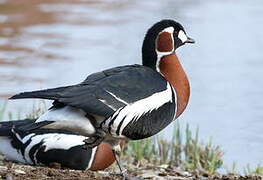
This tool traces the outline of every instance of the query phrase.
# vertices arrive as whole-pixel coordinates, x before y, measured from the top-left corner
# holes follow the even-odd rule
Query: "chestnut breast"
[[[180,116],[182,114],[186,107],[188,103],[190,94],[190,87],[188,79],[176,55],[177,54],[173,54],[162,57],[160,61],[160,70],[162,74],[165,78],[174,88],[176,92],[177,96],[177,107],[176,118]]]
[[[110,166],[111,164],[115,162],[115,157],[113,153],[112,148],[111,146],[105,143],[103,143],[98,146],[94,159],[90,168],[88,169],[93,170],[103,170]],[[124,141],[120,141],[120,145],[122,149],[124,146]]]

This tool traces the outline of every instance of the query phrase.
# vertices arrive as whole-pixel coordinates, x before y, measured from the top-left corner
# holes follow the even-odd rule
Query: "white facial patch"
[[[185,31],[180,30],[178,34],[178,37],[183,43],[188,39],[185,33],[183,32]]]

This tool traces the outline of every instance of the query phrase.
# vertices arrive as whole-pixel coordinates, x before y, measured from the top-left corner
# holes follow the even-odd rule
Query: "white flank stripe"
[[[73,107],[67,106],[62,108],[56,109],[52,109],[48,111],[39,117],[36,122],[51,121],[56,121],[48,125],[46,125],[47,128],[60,129],[69,130],[76,133],[87,136],[92,134],[96,131],[94,127],[90,121],[86,116],[86,113],[83,111]]]
[[[167,83],[167,89],[163,91],[154,94],[146,98],[137,101],[132,104],[125,106],[120,112],[116,112],[114,113],[119,113],[112,126],[112,133],[116,133],[119,124],[124,117],[125,117],[120,129],[120,135],[121,135],[123,130],[131,120],[135,118],[136,116],[136,120],[144,114],[153,110],[157,109],[166,103],[172,101],[172,89],[169,83]]]
[[[91,167],[94,160],[97,149],[97,146],[92,149],[92,153],[91,156],[90,161],[87,168],[88,169]]]
[[[117,100],[127,105],[130,104],[125,101],[121,99],[115,95],[111,92],[107,91],[110,95],[111,95]]]
[[[13,130],[14,125],[11,130],[11,131],[16,137],[16,138],[22,142],[22,139],[18,133],[16,133],[14,129]]]
[[[63,121],[68,120],[68,121],[80,119],[82,120],[86,120],[88,119],[84,116],[87,114],[83,111],[79,109],[73,107],[67,106],[65,106],[65,107],[57,109],[53,109],[49,110],[39,117],[36,121],[36,123],[46,121]]]
[[[41,163],[41,161],[40,163],[36,157],[37,154],[39,150],[38,148],[33,155],[34,159],[34,162],[39,165],[45,165]]]
[[[108,128],[112,118],[113,119],[116,117],[114,116],[118,116],[119,112],[121,109],[121,108],[117,110],[116,110],[113,115],[104,122],[104,127],[105,129],[103,130],[108,131]],[[111,127],[113,126],[112,124]]]
[[[36,134],[34,133],[30,133],[32,134],[29,134],[22,139],[21,142],[24,144],[33,136]]]
[[[30,139],[31,141],[27,146],[25,150],[24,157],[23,156],[20,151],[12,147],[11,143],[11,139],[7,137],[0,137],[0,153],[2,153],[7,159],[18,162],[28,164],[33,164],[33,162],[30,157],[29,153],[33,146],[41,142],[43,142],[43,143],[39,148],[44,147],[46,148],[44,150],[45,152],[52,149],[62,149],[67,150],[73,147],[86,144],[84,142],[84,141],[87,137],[82,136],[78,135],[68,134],[50,133],[46,134],[36,135],[33,133],[28,135],[21,139],[20,139],[23,144],[26,144]],[[92,152],[91,157],[88,168],[90,168],[94,159],[96,153],[97,147],[96,147],[92,149]],[[39,165],[44,165],[38,161],[36,157],[36,156],[39,150],[40,149],[38,149],[34,152],[33,157],[35,163]]]
[[[84,142],[84,141],[86,138],[87,137],[77,135],[65,134],[57,134],[53,133],[51,134],[44,134],[36,136],[32,138],[32,141],[38,141],[40,142],[41,140],[44,141],[43,146],[45,146],[44,152],[45,150],[45,152],[52,149],[62,149],[67,150],[75,146],[82,145],[86,144]]]
[[[26,147],[25,152],[25,158],[27,162],[31,164],[33,163],[30,158],[29,155],[29,153],[32,147],[37,144],[43,141],[42,147],[43,145],[45,148],[44,150],[45,152],[52,149],[62,149],[67,150],[75,146],[82,145],[84,144],[83,140],[87,138],[86,137],[77,135],[66,134],[50,133],[49,134],[45,134],[37,135],[31,138],[31,140],[30,144]],[[36,160],[36,152],[34,155],[34,159]],[[27,136],[24,138],[28,138]]]
[[[23,157],[21,153],[21,152],[14,148],[11,144],[11,139],[7,137],[0,137],[0,153],[2,154],[9,160],[17,162],[26,163],[26,162]]]

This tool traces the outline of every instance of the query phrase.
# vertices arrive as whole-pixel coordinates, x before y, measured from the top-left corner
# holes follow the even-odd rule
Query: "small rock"
[[[106,171],[95,171],[98,173],[104,175],[109,175],[110,173]]]
[[[173,169],[173,171],[172,172],[180,176],[191,177],[192,175],[192,174],[186,171],[179,169]]]
[[[16,173],[19,174],[25,174],[27,173],[21,170],[17,169],[13,171]]]
[[[14,180],[13,176],[11,174],[7,174],[6,176],[6,180]]]
[[[208,178],[209,177],[205,177],[201,176],[200,178],[199,176],[200,180],[207,180]]]
[[[165,169],[169,167],[169,165],[167,164],[162,164],[162,165],[158,167],[163,168]]]
[[[154,179],[158,180],[156,179],[161,180],[165,180],[166,178],[166,176],[162,177],[164,176],[159,176],[153,172],[146,172],[142,174],[138,177],[145,179],[151,179],[156,180]]]
[[[185,176],[189,177],[193,175],[192,174],[186,171],[182,172],[182,175]]]
[[[161,176],[167,176],[167,173],[163,172],[159,172],[158,175]]]
[[[49,167],[56,169],[61,169],[61,164],[60,163],[52,162],[53,163],[49,163]]]
[[[0,166],[0,170],[7,170],[9,169],[5,166]]]

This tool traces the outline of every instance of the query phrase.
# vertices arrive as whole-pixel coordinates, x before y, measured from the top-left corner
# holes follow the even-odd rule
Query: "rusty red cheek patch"
[[[169,52],[173,50],[173,40],[171,34],[168,32],[163,32],[159,34],[156,41],[156,47],[157,45],[156,49],[160,52]]]

